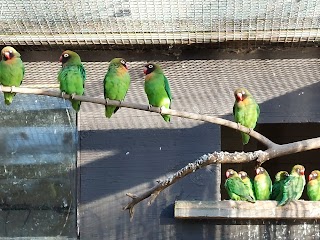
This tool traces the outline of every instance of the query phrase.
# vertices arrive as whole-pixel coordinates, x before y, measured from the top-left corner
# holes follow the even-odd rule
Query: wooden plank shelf
[[[192,218],[193,219],[269,219],[320,219],[320,201],[305,201],[303,200],[293,201],[284,206],[277,206],[277,201],[258,201],[255,203],[251,203],[244,201],[222,200],[224,201],[176,201],[175,203],[174,214],[175,218],[184,219]]]

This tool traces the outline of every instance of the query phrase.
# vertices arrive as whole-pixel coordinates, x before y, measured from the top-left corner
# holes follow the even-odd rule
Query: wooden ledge
[[[284,206],[277,206],[277,201],[258,201],[255,203],[251,203],[244,201],[222,200],[224,201],[176,201],[175,204],[174,214],[175,218],[184,219],[190,218],[197,219],[230,219],[228,218],[237,219],[320,219],[320,201],[308,201],[300,200],[291,202]]]

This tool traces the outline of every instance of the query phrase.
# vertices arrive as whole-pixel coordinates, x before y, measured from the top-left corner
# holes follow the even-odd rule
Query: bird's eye
[[[9,53],[13,53],[13,51],[11,50],[9,50]]]
[[[120,62],[121,62],[121,64],[125,65],[126,64],[125,60],[122,59]]]
[[[68,58],[69,56],[69,54],[65,53],[63,56],[64,58]]]
[[[151,65],[148,65],[148,68],[151,68],[149,69],[153,68],[153,65],[149,64]]]

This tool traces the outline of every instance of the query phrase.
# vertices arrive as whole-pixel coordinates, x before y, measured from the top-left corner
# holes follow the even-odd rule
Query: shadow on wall
[[[298,236],[318,236],[319,227],[317,221],[305,222],[280,220],[276,221],[218,220],[177,220],[173,218],[173,204],[175,199],[192,200],[206,200],[219,199],[220,195],[218,183],[220,178],[219,168],[212,168],[197,171],[161,193],[152,205],[147,208],[146,201],[142,202],[136,206],[135,218],[130,223],[128,214],[120,210],[130,200],[124,194],[129,191],[137,194],[153,186],[155,180],[159,178],[163,179],[165,175],[176,171],[205,153],[220,150],[219,127],[215,125],[205,123],[193,128],[187,129],[153,130],[155,129],[84,131],[80,132],[81,144],[81,210],[84,214],[81,220],[81,230],[85,238],[98,239],[137,239],[143,236],[147,239],[168,239],[172,238],[181,239],[206,239],[210,238],[225,239],[247,239],[252,236],[269,239],[274,237],[292,239]],[[318,123],[320,118],[320,109],[317,105],[320,101],[320,82],[259,104],[262,112],[259,124],[294,123],[309,122]],[[299,129],[297,125],[289,135],[293,137],[288,142],[306,138]],[[280,130],[273,131],[271,127],[266,134],[272,139]],[[236,131],[234,137],[235,146],[239,146],[240,136]],[[264,165],[267,169],[278,159],[274,159]],[[316,158],[306,160],[311,164]],[[287,142],[284,137],[280,143]],[[319,155],[318,149],[313,156]],[[225,118],[232,119],[231,114]],[[254,148],[256,149],[256,143],[252,143]],[[224,184],[224,175],[221,180]]]

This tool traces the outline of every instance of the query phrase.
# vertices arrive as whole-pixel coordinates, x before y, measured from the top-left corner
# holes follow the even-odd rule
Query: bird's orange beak
[[[63,56],[62,58],[62,54],[59,59],[59,62],[62,62]]]
[[[230,172],[228,170],[226,173],[226,178],[229,178],[230,174]]]
[[[300,173],[300,175],[304,175],[304,170],[301,170]]]
[[[144,67],[143,70],[143,71],[146,76],[147,72],[147,67]]]

